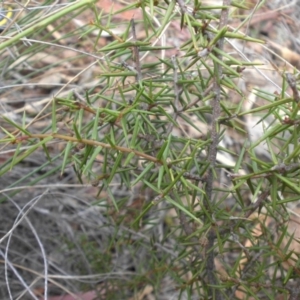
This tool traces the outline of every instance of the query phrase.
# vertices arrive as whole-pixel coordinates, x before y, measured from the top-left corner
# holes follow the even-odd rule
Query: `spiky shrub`
[[[80,195],[82,200],[93,199],[83,207],[94,208],[92,216],[88,215],[81,220],[74,231],[78,238],[68,238],[61,227],[60,251],[73,259],[78,256],[78,247],[83,255],[83,261],[78,259],[76,267],[68,265],[68,272],[77,275],[88,272],[102,282],[96,287],[98,295],[108,299],[136,295],[142,292],[155,294],[158,300],[172,295],[180,299],[259,299],[275,299],[276,295],[295,295],[298,270],[297,242],[291,229],[296,220],[289,217],[289,204],[299,199],[298,168],[298,120],[299,98],[295,76],[288,74],[283,76],[276,94],[262,89],[250,95],[239,84],[247,70],[260,72],[260,63],[251,62],[240,49],[239,43],[263,43],[230,27],[228,19],[244,8],[243,1],[232,2],[224,0],[223,5],[208,7],[195,0],[188,5],[180,1],[161,2],[145,1],[124,7],[119,13],[138,7],[142,13],[140,19],[133,19],[116,34],[113,14],[99,13],[94,6],[95,20],[79,34],[91,40],[95,29],[98,37],[108,32],[115,40],[98,49],[94,39],[96,54],[90,55],[97,64],[96,80],[83,91],[79,86],[71,90],[66,85],[34,116],[14,114],[14,118],[3,115],[2,136],[2,150],[9,146],[12,155],[4,161],[0,173],[5,178],[31,158],[44,153],[44,162],[6,187],[29,185],[38,190],[38,182],[57,173],[67,174],[72,168],[89,196]],[[54,19],[42,19],[36,28],[42,29],[57,19],[64,18],[64,24],[68,24],[77,9],[87,9],[91,1],[85,1],[55,15]],[[171,25],[186,34],[176,52],[167,38],[172,34]],[[28,28],[0,45],[1,50],[34,33]],[[80,223],[99,216],[99,223],[89,231],[82,231]],[[20,186],[14,193],[3,197],[6,201],[21,194]],[[262,104],[256,107],[249,105],[251,95]],[[47,186],[54,195],[58,186],[47,182]],[[42,119],[48,120],[45,125],[36,129],[35,125]],[[40,48],[31,47],[31,54],[39,53]],[[31,210],[37,204],[30,200]],[[50,276],[45,266],[45,277]],[[78,212],[84,208],[77,206]],[[287,93],[290,87],[292,96]],[[44,251],[42,257],[48,258]]]

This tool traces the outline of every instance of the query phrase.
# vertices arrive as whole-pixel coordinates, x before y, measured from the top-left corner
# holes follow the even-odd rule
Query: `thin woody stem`
[[[219,142],[219,119],[221,111],[220,101],[221,93],[221,87],[220,82],[223,74],[222,71],[222,66],[218,62],[214,62],[215,78],[212,90],[214,94],[214,97],[212,101],[212,107],[211,144],[208,153],[208,160],[210,164],[210,167],[208,171],[206,187],[206,198],[205,205],[208,212],[211,211],[213,196],[214,169],[216,164],[217,150]],[[208,242],[205,248],[206,263],[208,290],[208,295],[210,299],[222,300],[223,298],[220,290],[213,287],[218,285],[218,278],[216,277],[215,266],[215,254],[213,250],[216,235],[213,229],[207,234]],[[218,30],[222,30],[228,23],[228,8],[223,8],[221,13],[219,26]],[[221,51],[213,54],[221,61],[223,56],[220,53],[224,47],[224,38],[222,38],[218,41],[217,46]],[[230,0],[224,0],[222,5],[226,7],[230,5]]]

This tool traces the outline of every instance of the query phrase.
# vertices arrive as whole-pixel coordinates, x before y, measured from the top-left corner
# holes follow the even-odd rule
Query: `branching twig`
[[[139,47],[137,46],[133,46],[133,54],[135,63],[135,67],[137,75],[136,76],[137,82],[141,82],[142,80],[142,76],[140,64],[139,49]],[[131,19],[131,24],[133,37],[133,41],[136,42],[137,42],[136,31],[135,26],[134,19]]]
[[[214,177],[214,170],[216,163],[217,149],[219,141],[218,123],[221,111],[220,102],[221,91],[220,80],[222,76],[222,67],[220,63],[214,61],[215,71],[215,80],[213,84],[213,91],[215,95],[212,101],[212,115],[211,138],[212,142],[209,148],[208,155],[208,160],[210,164],[210,167],[208,172],[206,188],[206,199],[205,204],[207,211],[211,211],[211,207],[212,203],[213,195],[212,196]],[[218,281],[215,272],[215,255],[212,249],[214,245],[215,240],[215,236],[214,232],[208,233],[208,243],[206,249],[206,265],[208,285],[210,287],[208,291],[208,297],[218,300],[223,298],[219,290],[212,287],[218,285]],[[223,6],[227,8],[224,8],[223,8],[221,13],[219,27],[218,29],[221,30],[228,24],[228,7],[230,4],[230,0],[223,0]],[[224,38],[220,38],[216,46],[222,51],[224,44]],[[215,55],[221,62],[222,57],[219,53],[215,53]]]
[[[178,67],[176,59],[177,58],[173,55],[171,58],[174,70],[173,78],[174,90],[175,97],[173,106],[174,112],[173,117],[174,121],[176,121],[178,114],[178,110],[180,94],[183,91],[180,91],[180,88],[178,84]],[[174,125],[174,123],[170,123],[170,124],[166,132],[166,136],[167,136],[172,132]]]
[[[286,78],[287,82],[292,90],[293,94],[293,96],[294,100],[298,103],[300,100],[300,98],[298,90],[296,84],[296,80],[294,76],[290,73],[286,73]]]
[[[198,102],[203,101],[203,98],[204,98],[210,94],[213,89],[213,84],[210,84],[203,93],[202,96],[202,97],[200,97],[194,101],[193,101],[177,112],[179,113],[183,112],[191,108],[192,107],[194,107]]]

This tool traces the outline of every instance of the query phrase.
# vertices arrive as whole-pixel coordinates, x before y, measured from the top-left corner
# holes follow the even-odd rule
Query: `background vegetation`
[[[121,2],[82,0],[77,2],[3,3],[3,29],[0,46],[1,56],[1,134],[0,138],[1,180],[1,299],[62,299],[104,299],[299,299],[299,254],[298,203],[300,191],[299,176],[299,135],[298,48],[296,14],[299,8],[297,3],[240,1],[135,1]],[[282,36],[292,38],[281,47]]]

